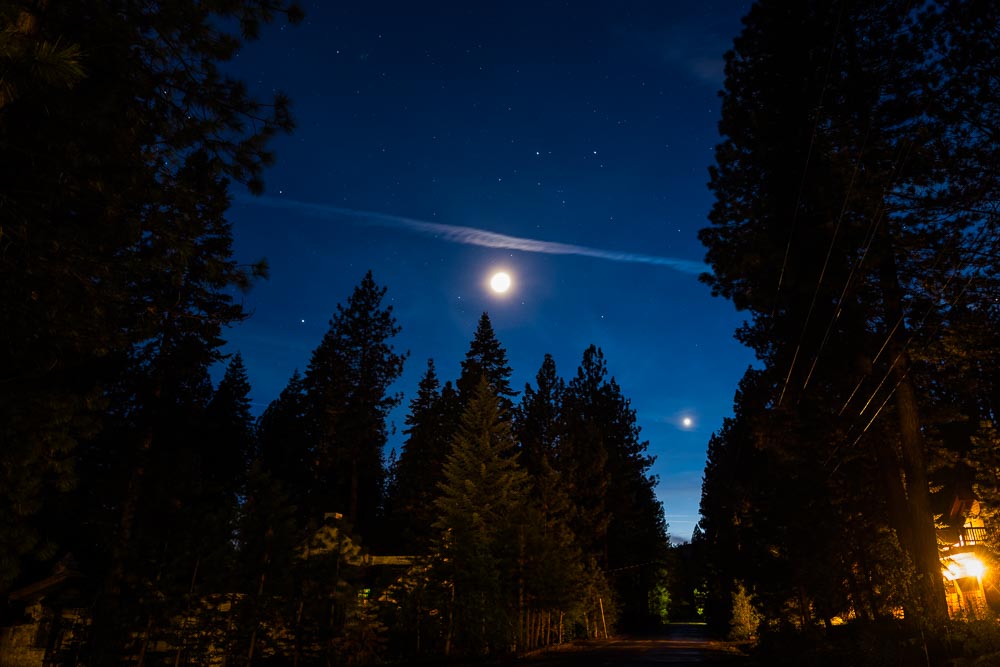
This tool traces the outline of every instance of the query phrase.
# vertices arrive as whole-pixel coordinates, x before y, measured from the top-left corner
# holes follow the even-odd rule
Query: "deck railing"
[[[986,540],[986,529],[982,527],[962,527],[959,531],[959,540],[958,544],[961,546],[971,546],[982,543]]]

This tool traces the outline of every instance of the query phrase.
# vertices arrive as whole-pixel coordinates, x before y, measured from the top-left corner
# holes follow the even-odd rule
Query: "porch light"
[[[981,578],[984,574],[986,570],[985,564],[971,553],[958,553],[943,559],[944,569],[943,575],[949,580],[955,580],[970,577]]]

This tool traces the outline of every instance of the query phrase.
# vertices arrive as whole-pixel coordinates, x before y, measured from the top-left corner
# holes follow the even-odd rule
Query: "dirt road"
[[[674,624],[670,626],[664,635],[653,637],[612,639],[605,641],[597,641],[545,653],[518,661],[514,664],[530,667],[626,667],[654,665],[699,665],[705,667],[736,667],[746,662],[729,644],[711,639],[703,625]]]

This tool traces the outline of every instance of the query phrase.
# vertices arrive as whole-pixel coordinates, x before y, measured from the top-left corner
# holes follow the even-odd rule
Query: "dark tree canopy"
[[[400,401],[402,396],[390,392],[389,388],[401,374],[407,354],[396,354],[391,341],[400,331],[390,306],[382,306],[386,288],[377,286],[369,270],[344,305],[338,304],[328,331],[314,352],[304,378],[308,437],[313,448],[317,468],[319,512],[340,511],[364,535],[370,535],[382,506],[385,475],[383,451],[387,437],[387,415]]]
[[[391,510],[391,531],[397,540],[396,545],[406,553],[413,553],[418,548],[425,548],[431,535],[431,527],[435,517],[434,500],[437,496],[437,489],[442,480],[442,467],[458,424],[454,416],[457,398],[449,381],[442,391],[432,359],[428,359],[426,370],[419,383],[417,393],[410,403],[410,410],[406,417],[404,432],[407,436],[394,471],[395,476]]]
[[[275,400],[271,402],[257,420],[256,429],[255,460],[268,475],[284,485],[285,492],[297,503],[305,507],[310,506],[309,495],[314,493],[315,473],[310,442],[307,436],[305,388],[301,374],[296,369],[286,386]]]
[[[404,424],[406,440],[389,486],[384,458],[390,415],[403,398],[392,390],[408,355],[393,348],[401,327],[370,271],[335,312],[303,375],[295,371],[284,390],[254,421],[249,373],[240,354],[224,355],[225,330],[247,318],[238,294],[267,273],[266,263],[237,263],[228,213],[234,186],[261,193],[272,138],[294,126],[284,94],[260,101],[226,73],[227,62],[270,21],[302,19],[297,6],[283,0],[139,2],[18,0],[0,5],[0,500],[0,617],[20,620],[38,599],[30,588],[56,571],[57,590],[42,597],[47,664],[343,664],[446,653],[501,653],[602,634],[597,615],[613,630],[621,608],[631,621],[654,587],[666,531],[634,413],[593,347],[570,389],[558,376],[550,355],[516,411],[507,354],[483,312],[456,382],[441,384],[430,361]]]
[[[485,648],[494,652],[513,641],[512,631],[517,612],[517,589],[518,527],[529,501],[530,479],[513,456],[515,445],[509,422],[503,414],[499,397],[484,376],[470,395],[450,451],[444,463],[440,494],[435,503],[438,515],[434,525],[454,592],[453,605],[449,610],[449,653],[453,642],[457,651],[475,654]]]
[[[715,436],[705,480],[706,537],[721,549],[760,549],[759,571],[727,574],[758,585],[757,596],[773,615],[787,602],[797,608],[805,625],[850,609],[860,616],[883,617],[893,605],[903,606],[909,619],[942,622],[946,613],[934,519],[945,496],[953,496],[973,473],[954,456],[975,437],[982,403],[962,396],[953,380],[958,369],[989,362],[979,335],[995,304],[996,177],[986,165],[997,149],[986,128],[996,117],[999,97],[982,86],[979,51],[984,35],[996,34],[998,14],[992,3],[934,2],[918,6],[905,2],[822,3],[763,0],[753,6],[727,59],[721,134],[709,185],[715,196],[709,227],[699,233],[713,271],[702,279],[749,317],[736,337],[755,350],[764,367],[753,375],[753,398],[742,390],[737,418]],[[885,564],[901,559],[916,568],[909,590],[890,585]],[[864,530],[878,543],[864,550],[855,531]],[[811,571],[798,565],[810,559],[825,565]],[[752,468],[763,474],[743,480],[741,474]],[[871,575],[867,582],[856,580],[858,571]]]
[[[554,358],[547,353],[536,376],[536,388],[526,383],[521,402],[515,413],[515,429],[519,440],[522,464],[533,474],[537,475],[553,465],[557,452],[560,434],[562,402],[565,391],[565,383],[557,374]]]
[[[648,442],[641,440],[634,410],[613,378],[608,379],[606,362],[601,349],[591,345],[584,353],[576,375],[567,385],[562,404],[563,429],[558,451],[558,465],[575,505],[575,516],[571,524],[583,548],[594,555],[600,565],[610,571],[625,569],[617,581],[625,622],[635,625],[645,623],[649,613],[648,596],[657,570],[668,546],[667,528],[661,505],[655,494],[656,479],[648,474],[654,459],[647,454]]]
[[[485,311],[480,318],[472,341],[461,366],[461,374],[456,384],[460,395],[465,402],[478,385],[480,377],[484,377],[500,398],[505,411],[512,407],[511,399],[518,394],[510,386],[510,378],[512,370],[508,363],[506,352],[497,339],[489,315]]]
[[[200,371],[219,359],[220,329],[244,316],[229,289],[245,287],[264,267],[242,268],[231,257],[229,224],[225,219],[230,181],[243,182],[260,191],[262,169],[273,159],[266,146],[275,133],[292,128],[287,99],[279,94],[267,104],[250,97],[242,83],[223,74],[219,66],[255,35],[254,27],[282,15],[297,21],[301,12],[286,3],[171,3],[170,10],[140,2],[19,2],[4,4],[0,55],[5,71],[0,112],[0,207],[6,212],[0,230],[0,444],[3,470],[19,470],[17,477],[0,484],[0,513],[19,537],[2,545],[0,588],[17,576],[20,554],[51,555],[31,523],[47,493],[63,491],[77,483],[74,448],[91,440],[102,426],[124,439],[113,445],[107,432],[101,446],[119,452],[105,459],[124,470],[145,470],[144,451],[157,448],[154,425],[167,413],[167,387],[198,389]],[[118,553],[129,539],[143,486],[141,476],[125,473],[130,490],[122,490]],[[104,413],[112,398],[121,426],[107,426]]]

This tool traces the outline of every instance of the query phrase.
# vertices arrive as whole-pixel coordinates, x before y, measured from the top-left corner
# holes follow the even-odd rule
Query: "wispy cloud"
[[[692,260],[611,250],[558,242],[512,236],[473,227],[438,223],[374,212],[272,197],[241,197],[237,199],[244,204],[267,206],[297,211],[316,217],[330,219],[348,219],[362,224],[403,229],[429,236],[444,241],[460,244],[556,255],[575,255],[619,262],[647,264],[668,267],[681,272],[697,275],[710,270],[706,264]]]
[[[662,63],[692,79],[717,89],[722,87],[724,80],[724,54],[732,45],[731,39],[724,32],[705,25],[702,18],[681,18],[666,25],[658,25],[645,31],[623,33],[623,39],[643,53],[651,55]]]

